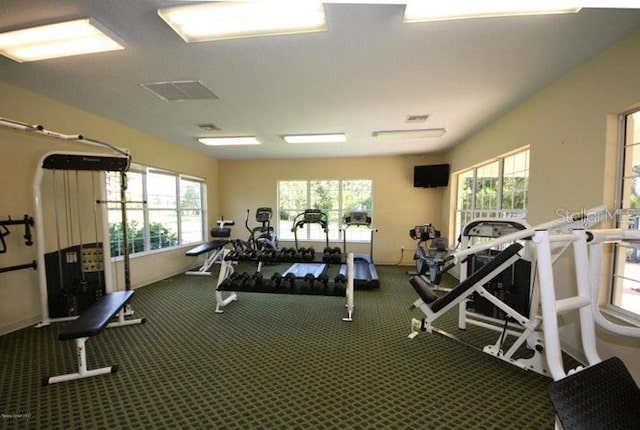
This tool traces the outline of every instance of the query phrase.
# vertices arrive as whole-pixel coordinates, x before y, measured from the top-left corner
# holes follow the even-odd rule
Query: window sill
[[[602,314],[610,319],[613,319],[633,327],[640,327],[640,315],[635,314],[615,306],[611,305],[607,305],[601,309]]]
[[[150,256],[157,254],[184,249],[188,249],[193,248],[206,242],[203,241],[180,245],[146,251],[133,253],[129,255],[129,259],[135,259]],[[114,263],[119,262],[124,260],[124,256],[118,256],[116,257],[111,257],[111,262]]]

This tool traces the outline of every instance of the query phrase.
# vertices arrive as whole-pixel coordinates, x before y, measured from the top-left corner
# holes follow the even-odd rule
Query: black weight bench
[[[117,365],[96,369],[87,370],[87,365],[85,344],[88,339],[101,333],[104,328],[144,323],[144,319],[124,320],[124,307],[134,294],[134,290],[110,292],[92,305],[76,319],[71,322],[58,336],[59,340],[76,340],[78,367],[78,372],[69,374],[47,377],[43,381],[43,385],[79,379],[116,372],[118,368]],[[119,313],[119,321],[110,324],[110,321]]]
[[[549,387],[549,396],[564,430],[627,429],[640,429],[640,390],[620,358],[612,357],[552,383]]]
[[[231,240],[213,240],[188,250],[185,254],[186,256],[197,257],[203,254],[207,254],[207,256],[201,267],[197,270],[187,271],[186,275],[205,275],[210,277],[211,273],[209,270],[214,263],[222,258],[223,252],[225,247]]]

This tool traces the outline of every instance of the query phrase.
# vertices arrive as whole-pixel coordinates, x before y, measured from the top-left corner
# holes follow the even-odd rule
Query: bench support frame
[[[78,372],[61,375],[46,377],[43,381],[44,386],[56,383],[64,382],[107,374],[114,373],[118,370],[118,365],[113,365],[101,368],[93,369],[88,369],[87,365],[86,348],[85,344],[90,337],[81,337],[75,339],[76,349],[76,353],[78,368]],[[107,328],[118,327],[145,323],[145,318],[131,319],[125,319],[125,310],[123,307],[118,313],[118,321],[107,324]]]

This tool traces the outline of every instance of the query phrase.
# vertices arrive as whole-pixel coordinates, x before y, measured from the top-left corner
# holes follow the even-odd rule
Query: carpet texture
[[[28,328],[0,337],[0,429],[444,429],[552,429],[555,414],[546,394],[550,379],[517,368],[442,336],[425,333],[410,341],[410,318],[421,316],[419,310],[408,310],[416,297],[403,267],[379,266],[380,290],[356,290],[354,322],[344,322],[344,297],[239,293],[239,301],[230,304],[223,314],[215,314],[215,277],[178,276],[138,289],[132,301],[137,316],[146,317],[147,324],[109,329],[86,343],[89,368],[120,364],[118,373],[42,387],[41,382],[44,376],[77,371],[74,342],[56,340],[65,322],[38,329]],[[465,334],[467,343],[484,337],[470,332]],[[454,313],[444,323],[455,331]],[[265,275],[281,268],[275,266],[265,268]]]

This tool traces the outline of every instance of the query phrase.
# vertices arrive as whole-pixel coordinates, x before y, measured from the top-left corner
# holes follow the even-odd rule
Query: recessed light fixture
[[[22,29],[0,33],[0,54],[19,62],[26,62],[100,52],[124,49],[122,45],[111,36],[107,34],[107,30],[92,18],[84,18],[75,20]]]
[[[512,16],[568,13],[575,13],[581,10],[580,2],[573,0],[493,0],[472,1],[466,0],[450,0],[438,2],[419,0],[409,0],[405,7],[403,22],[407,23],[418,22],[461,19]]]
[[[317,143],[340,143],[346,141],[346,135],[343,133],[335,133],[331,134],[320,134],[298,135],[286,135],[282,137],[287,143],[294,144]]]
[[[371,133],[373,137],[379,140],[416,140],[432,138],[438,138],[444,135],[447,130],[443,128],[435,128],[431,129],[405,130],[378,131]]]
[[[258,145],[261,143],[253,136],[238,136],[236,137],[213,137],[199,138],[198,140],[205,145],[210,146],[221,146],[244,145]]]
[[[319,1],[280,0],[278,1],[221,1],[164,8],[158,9],[159,16],[186,42],[197,42],[250,37],[310,32],[326,30],[326,22],[323,3]]]

